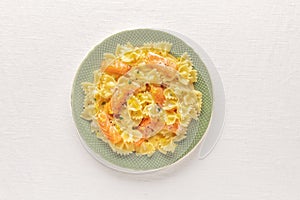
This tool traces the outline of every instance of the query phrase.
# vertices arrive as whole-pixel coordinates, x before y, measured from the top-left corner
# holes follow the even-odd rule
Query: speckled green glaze
[[[198,144],[208,128],[212,112],[212,104],[213,102],[211,81],[206,67],[197,54],[193,50],[193,49],[180,39],[168,33],[156,30],[146,29],[137,29],[135,30],[124,31],[111,36],[103,41],[92,50],[84,60],[78,70],[73,85],[71,100],[73,117],[80,136],[83,142],[90,152],[116,168],[132,171],[149,171],[159,169],[170,165],[176,162],[182,158],[192,150]],[[161,41],[166,41],[173,44],[171,52],[174,56],[179,56],[185,52],[186,52],[190,55],[195,68],[198,72],[198,79],[194,86],[198,90],[202,92],[203,96],[203,105],[199,120],[193,120],[189,126],[187,133],[187,138],[179,142],[174,153],[169,153],[165,155],[159,152],[154,153],[151,157],[145,156],[138,156],[134,154],[123,156],[119,155],[112,151],[108,144],[105,143],[92,134],[90,128],[90,123],[80,117],[83,107],[84,94],[80,84],[86,81],[93,82],[93,71],[98,69],[103,58],[103,53],[114,53],[116,48],[117,44],[125,44],[129,42],[135,46],[139,46],[149,42],[159,42]]]

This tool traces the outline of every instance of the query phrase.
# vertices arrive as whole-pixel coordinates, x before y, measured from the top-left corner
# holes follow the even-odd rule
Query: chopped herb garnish
[[[123,120],[123,117],[120,116],[119,119],[122,120]]]
[[[139,74],[139,71],[137,71],[137,74]]]
[[[161,108],[159,107],[157,109],[160,113]]]
[[[133,82],[130,80],[127,82],[130,84]]]

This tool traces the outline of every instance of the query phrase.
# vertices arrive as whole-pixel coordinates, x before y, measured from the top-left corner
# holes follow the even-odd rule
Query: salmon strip
[[[121,141],[122,139],[116,127],[111,124],[109,118],[108,114],[104,112],[103,112],[98,115],[98,123],[100,128],[102,132],[111,142],[111,143],[115,144]]]
[[[140,140],[134,143],[135,147],[139,147],[145,140],[145,138],[141,138]]]
[[[175,62],[171,61],[171,59],[168,59],[161,56],[157,54],[151,52],[149,53],[148,54],[148,63],[155,64],[164,64],[166,66],[171,67],[176,70],[177,66]]]
[[[150,93],[151,93],[156,103],[161,107],[163,107],[163,104],[165,100],[165,95],[164,97],[163,91],[164,89],[162,87],[158,86],[151,85]]]
[[[132,94],[141,86],[133,83],[131,85],[131,80],[128,79],[129,84],[128,82],[125,86],[121,87],[119,87],[114,93],[111,99],[111,104],[114,115],[118,115],[124,103],[125,104],[126,102],[128,97]]]
[[[144,138],[148,138],[152,136],[161,130],[164,126],[164,122],[159,118],[155,117],[156,118],[144,118],[140,124],[137,129],[142,133],[143,137]]]
[[[143,119],[140,124],[139,127],[144,127],[150,124],[151,122],[151,118],[147,117],[148,118],[143,118]]]
[[[107,66],[104,70],[105,73],[112,75],[123,75],[128,72],[131,68],[132,67],[126,64],[121,61],[118,61],[116,62],[112,65]]]
[[[179,127],[179,121],[177,120],[174,124],[170,125],[165,125],[164,129],[165,129],[173,133],[176,133]]]

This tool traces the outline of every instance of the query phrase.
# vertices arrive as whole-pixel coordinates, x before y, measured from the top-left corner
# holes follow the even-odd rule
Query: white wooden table
[[[226,1],[220,0],[200,1],[196,0],[176,1],[162,1],[158,0],[146,1],[122,0],[80,2],[76,1],[2,1],[0,3],[0,189],[0,199],[24,199],[28,200],[53,199],[157,199],[186,199],[188,194],[189,199],[241,199],[245,200],[262,199],[300,199],[300,55],[300,3],[296,0],[282,0]],[[117,173],[101,165],[90,156],[80,144],[71,116],[70,101],[70,94],[73,78],[79,65],[89,51],[106,37],[121,30],[147,27],[171,30],[182,33],[200,44],[214,62],[223,80],[226,94],[226,120],[223,135],[213,152],[205,160],[199,160],[196,156],[186,161],[179,169],[156,178],[125,175]]]

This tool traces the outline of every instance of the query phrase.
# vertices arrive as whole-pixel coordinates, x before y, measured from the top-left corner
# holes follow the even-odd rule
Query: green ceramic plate
[[[211,119],[213,98],[211,81],[206,67],[194,50],[179,38],[162,31],[147,29],[138,29],[121,32],[113,35],[106,39],[98,45],[89,53],[80,66],[74,80],[71,99],[73,117],[81,140],[86,149],[98,160],[105,165],[118,170],[128,172],[142,172],[153,171],[167,167],[179,161],[192,151],[201,141],[209,125]],[[129,42],[137,47],[149,42],[159,42],[166,41],[173,44],[171,51],[172,55],[179,56],[186,51],[191,57],[195,68],[198,72],[198,80],[194,85],[196,89],[202,92],[203,96],[203,105],[199,120],[192,121],[187,132],[187,138],[179,142],[174,153],[169,153],[165,155],[159,152],[154,153],[151,157],[145,156],[137,156],[134,154],[123,156],[119,155],[112,151],[110,147],[91,133],[90,127],[90,123],[80,117],[83,107],[84,94],[80,84],[85,81],[93,82],[93,71],[99,68],[104,53],[114,53],[116,48],[117,44],[125,44]]]

